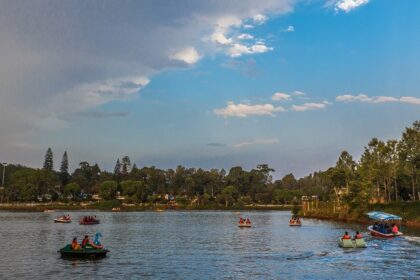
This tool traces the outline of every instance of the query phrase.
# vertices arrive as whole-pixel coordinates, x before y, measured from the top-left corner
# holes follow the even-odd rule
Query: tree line
[[[364,208],[368,203],[377,202],[385,203],[395,201],[420,200],[419,174],[420,166],[420,122],[416,120],[411,127],[407,127],[399,140],[382,141],[374,137],[364,148],[364,152],[359,160],[355,161],[347,151],[343,151],[334,166],[324,171],[320,171],[298,179],[291,173],[278,180],[273,180],[271,173],[275,170],[266,164],[261,164],[250,170],[245,170],[239,166],[233,167],[229,170],[219,169],[206,170],[199,168],[188,168],[180,165],[175,169],[162,170],[153,166],[138,167],[131,163],[129,155],[117,160],[113,172],[101,170],[97,163],[91,164],[85,161],[80,163],[73,173],[69,173],[68,154],[64,152],[58,172],[54,168],[54,159],[52,149],[47,149],[42,170],[18,165],[8,165],[4,185],[0,190],[0,202],[24,201],[79,201],[89,199],[98,194],[103,200],[111,200],[119,196],[132,203],[165,203],[173,199],[181,203],[194,203],[198,205],[216,205],[223,206],[257,204],[290,204],[293,200],[302,196],[316,196],[323,201],[336,201],[352,207]]]

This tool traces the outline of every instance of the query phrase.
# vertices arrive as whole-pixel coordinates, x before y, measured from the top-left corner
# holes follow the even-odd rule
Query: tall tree
[[[68,181],[69,181],[68,164],[68,156],[66,151],[65,151],[62,157],[62,159],[60,169],[60,177],[61,185],[63,186],[67,185]]]
[[[45,156],[43,168],[48,171],[53,171],[53,154],[51,148],[48,148]]]
[[[121,164],[119,159],[118,157],[116,164],[114,168],[114,175],[115,181],[116,179],[118,183],[121,179]]]
[[[121,172],[123,176],[127,176],[128,174],[131,170],[131,162],[129,156],[124,156],[122,159],[122,165]]]
[[[418,183],[417,176],[418,178],[420,163],[420,121],[416,121],[413,123],[413,127],[407,128],[406,129],[399,144],[399,155],[400,159],[405,167],[405,173],[411,177],[412,193],[412,199],[415,200],[416,198],[416,186]]]

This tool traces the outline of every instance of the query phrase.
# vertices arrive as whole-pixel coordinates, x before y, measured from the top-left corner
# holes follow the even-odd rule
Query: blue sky
[[[266,162],[276,170],[276,178],[291,172],[298,176],[333,166],[341,150],[347,150],[357,159],[372,136],[387,139],[400,137],[402,130],[420,117],[420,94],[417,86],[420,69],[420,17],[420,1],[357,0],[305,1],[218,1],[209,1],[163,1],[160,6],[153,1],[101,1],[60,3],[4,1],[0,10],[0,82],[0,126],[0,161],[16,162],[40,168],[46,148],[51,147],[55,153],[57,168],[64,149],[68,151],[72,167],[85,160],[111,170],[117,158],[128,154],[138,166],[153,165],[162,168],[173,168],[180,164],[190,167],[225,168],[240,165],[249,169]]]

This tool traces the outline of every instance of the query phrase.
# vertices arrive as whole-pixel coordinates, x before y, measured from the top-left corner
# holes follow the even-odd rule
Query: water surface
[[[303,227],[288,227],[290,212],[272,211],[240,212],[243,216],[250,217],[253,222],[253,228],[237,228],[238,215],[229,211],[191,211],[187,212],[167,211],[165,212],[69,212],[74,220],[84,215],[95,215],[101,219],[101,224],[92,226],[83,226],[75,222],[68,224],[54,224],[53,219],[65,212],[47,213],[24,213],[0,212],[0,279],[7,279],[209,279],[396,279],[420,279],[420,232],[404,229],[408,235],[390,240],[385,240],[367,237],[368,249],[342,249],[337,246],[337,237],[342,235],[345,230],[360,230],[365,232],[365,226],[308,219],[303,220]],[[103,236],[103,244],[111,251],[106,259],[98,260],[74,261],[61,259],[57,250],[69,243],[74,236],[79,236],[79,242],[86,233],[92,236],[97,232],[101,232]]]

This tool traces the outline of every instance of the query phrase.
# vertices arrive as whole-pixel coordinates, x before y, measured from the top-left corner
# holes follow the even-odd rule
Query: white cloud
[[[275,101],[282,101],[291,100],[291,95],[285,93],[277,92],[275,93],[274,93],[271,99]]]
[[[47,105],[46,111],[53,113],[49,117],[56,115],[63,115],[77,113],[89,108],[96,107],[113,101],[122,100],[127,100],[133,96],[149,83],[149,79],[145,77],[128,77],[126,78],[112,79],[79,85],[65,92],[55,95]]]
[[[306,96],[306,93],[299,91],[294,91],[292,94],[292,95],[297,96]]]
[[[286,110],[281,107],[275,107],[271,104],[259,104],[255,105],[245,104],[235,104],[232,102],[228,102],[226,108],[216,109],[214,111],[215,114],[220,116],[227,117],[245,117],[253,115],[257,115],[260,116],[265,115],[274,116],[276,112],[283,112]]]
[[[262,42],[258,42],[257,44],[251,46],[250,49],[250,53],[265,53],[265,52],[273,50],[273,48],[272,47],[268,47],[264,44]]]
[[[416,97],[406,96],[399,98],[400,102],[401,102],[409,104],[418,105],[420,105],[420,98]]]
[[[273,48],[272,48],[260,43],[254,45],[248,46],[239,43],[235,43],[227,50],[228,54],[232,57],[239,57],[245,54],[265,53],[271,50],[273,50]]]
[[[185,62],[187,64],[193,64],[197,62],[200,58],[200,56],[196,50],[192,47],[188,47],[184,49],[174,53],[169,56],[169,58],[173,60],[177,60]]]
[[[370,1],[368,0],[339,0],[335,2],[335,10],[337,11],[341,10],[347,13],[354,9],[366,4]]]
[[[420,105],[420,98],[411,96],[403,96],[399,98],[395,97],[385,96],[378,96],[370,97],[364,94],[355,95],[347,94],[345,95],[341,95],[336,97],[337,102],[338,101],[345,102],[357,102],[378,103],[385,103],[394,102],[411,104],[416,105]]]
[[[364,94],[354,95],[348,94],[344,94],[346,95],[341,95],[336,97],[337,102],[338,101],[345,102],[353,102],[357,101],[364,102],[372,102],[372,98]]]
[[[218,43],[222,45],[229,45],[233,43],[233,42],[232,38],[226,38],[226,37],[223,33],[219,32],[214,32],[211,36],[211,40],[214,42]]]
[[[252,35],[247,33],[242,33],[238,35],[231,34],[235,28],[242,27],[246,29],[253,28],[253,26],[248,24],[243,24],[240,18],[229,16],[220,17],[214,28],[214,30],[210,37],[204,37],[205,41],[209,40],[218,44],[221,50],[224,50],[230,57],[238,57],[251,54],[264,53],[274,49],[265,45],[264,39],[256,38]],[[251,18],[255,24],[263,24],[267,19],[267,17],[261,14],[257,14]],[[242,41],[248,41],[245,43]]]
[[[237,38],[241,40],[249,40],[255,38],[251,35],[246,33],[243,33],[237,36]]]
[[[380,96],[372,98],[372,102],[375,103],[379,103],[394,102],[398,102],[399,100],[397,98],[385,96]]]
[[[286,28],[286,32],[294,32],[295,31],[294,26],[289,25],[287,29]]]
[[[293,111],[300,112],[311,110],[316,110],[323,109],[327,107],[327,105],[331,105],[332,104],[326,101],[321,102],[323,103],[305,103],[301,105],[293,105],[292,108]]]
[[[274,144],[279,142],[279,140],[277,139],[264,139],[262,140],[257,140],[245,142],[238,143],[233,145],[234,148],[240,148],[251,145],[271,144]]]
[[[250,29],[254,28],[254,26],[250,24],[244,24],[243,27],[245,29]]]
[[[267,19],[267,17],[262,14],[258,14],[254,16],[253,19],[254,23],[257,24],[264,24]]]

